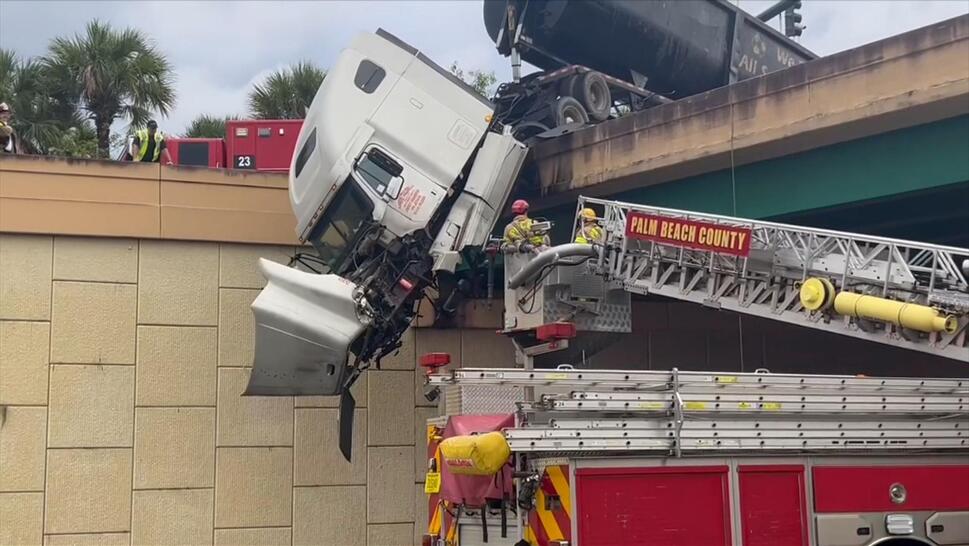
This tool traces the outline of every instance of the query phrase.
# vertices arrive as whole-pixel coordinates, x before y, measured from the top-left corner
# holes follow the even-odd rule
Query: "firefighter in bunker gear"
[[[574,243],[583,244],[601,244],[603,241],[603,229],[597,225],[597,219],[595,211],[590,208],[584,208],[581,212],[582,223],[578,228],[574,239]]]
[[[549,244],[549,239],[547,235],[540,233],[535,229],[534,222],[527,214],[529,206],[527,201],[518,198],[512,205],[512,212],[517,216],[505,227],[502,248],[511,249],[523,252],[544,250]]]

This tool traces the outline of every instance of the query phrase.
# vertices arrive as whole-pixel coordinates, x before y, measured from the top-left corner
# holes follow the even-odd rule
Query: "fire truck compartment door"
[[[936,513],[927,519],[926,524],[926,536],[939,545],[952,546],[965,544],[969,544],[969,511],[961,511],[959,512],[942,512]]]
[[[816,516],[817,522],[817,546],[862,546],[872,542],[874,533],[880,531],[865,519],[855,514],[827,514]]]
[[[268,396],[335,395],[340,393],[344,384],[350,345],[366,329],[367,323],[359,318],[352,295],[355,285],[339,276],[307,273],[260,258],[259,266],[268,283],[251,305],[255,321],[255,354],[251,376],[244,394]]]

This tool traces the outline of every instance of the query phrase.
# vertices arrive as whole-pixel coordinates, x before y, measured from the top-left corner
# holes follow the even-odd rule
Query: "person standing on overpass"
[[[136,132],[132,145],[131,157],[133,161],[146,162],[159,162],[160,158],[167,165],[173,165],[171,157],[167,149],[167,144],[163,133],[157,130],[157,122],[154,120],[149,120],[147,127]]]
[[[10,122],[12,114],[9,105],[4,102],[0,102],[0,153],[8,153],[15,154],[20,153],[16,133]]]

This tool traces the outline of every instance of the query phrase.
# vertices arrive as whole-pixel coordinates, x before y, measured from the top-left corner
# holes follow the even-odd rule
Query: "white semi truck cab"
[[[319,271],[311,273],[263,260],[259,264],[268,284],[252,305],[256,326],[254,365],[246,395],[344,395],[359,373],[399,347],[401,336],[415,316],[417,305],[440,271],[455,271],[463,248],[485,244],[515,180],[527,149],[502,127],[492,123],[493,104],[412,47],[383,30],[358,35],[338,57],[314,99],[298,139],[290,173],[289,193],[300,241],[313,246]]]

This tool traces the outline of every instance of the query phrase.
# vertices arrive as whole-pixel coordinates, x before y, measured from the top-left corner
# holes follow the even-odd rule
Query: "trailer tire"
[[[580,102],[573,97],[565,96],[558,99],[553,106],[553,117],[556,127],[560,127],[576,123],[584,125],[589,123],[589,117],[587,112]]]
[[[607,82],[601,73],[595,72],[588,72],[578,77],[572,86],[572,95],[579,100],[586,110],[590,118],[595,121],[603,121],[609,118],[612,106],[611,92]]]

